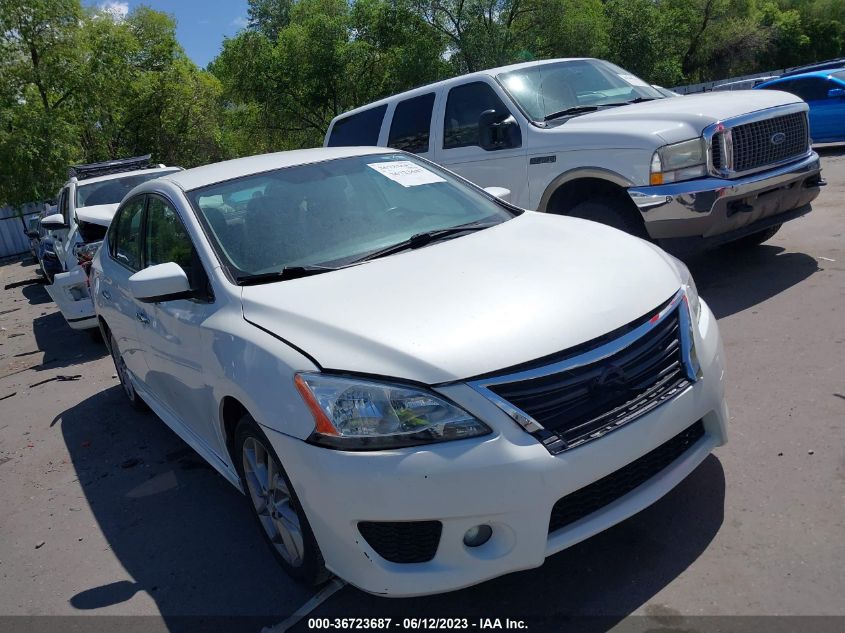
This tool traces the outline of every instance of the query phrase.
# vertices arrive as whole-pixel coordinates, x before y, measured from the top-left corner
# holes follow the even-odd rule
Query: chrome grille
[[[598,438],[640,417],[683,392],[693,382],[695,374],[691,367],[691,336],[687,309],[679,294],[658,310],[635,323],[637,327],[615,341],[602,342],[594,349],[580,352],[577,357],[534,371],[530,370],[501,378],[478,382],[473,386],[492,393],[494,401],[537,437],[551,453],[555,454]],[[523,424],[524,419],[536,425],[533,429]]]
[[[711,145],[711,163],[716,170],[725,170],[735,173],[740,173],[780,163],[806,154],[809,148],[809,141],[807,117],[805,112],[797,112],[739,125],[717,133],[713,137]],[[730,156],[725,156],[725,149],[729,152]]]

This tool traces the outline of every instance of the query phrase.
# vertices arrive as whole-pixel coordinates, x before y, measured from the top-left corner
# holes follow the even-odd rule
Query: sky
[[[219,53],[224,36],[233,36],[246,25],[247,7],[247,0],[84,0],[84,5],[105,8],[119,15],[124,15],[137,5],[146,5],[153,9],[170,14],[177,19],[177,38],[188,56],[200,67],[205,67]]]

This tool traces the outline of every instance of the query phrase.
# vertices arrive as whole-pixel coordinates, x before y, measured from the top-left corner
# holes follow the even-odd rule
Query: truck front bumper
[[[811,151],[806,157],[782,167],[731,180],[712,177],[657,186],[635,187],[627,191],[641,212],[650,237],[662,242],[676,240],[710,246],[730,241],[797,217],[810,211],[809,205],[818,195],[823,184],[818,153]]]

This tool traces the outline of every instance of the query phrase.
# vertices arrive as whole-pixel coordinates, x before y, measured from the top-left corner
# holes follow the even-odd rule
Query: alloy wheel
[[[265,531],[281,557],[289,564],[294,567],[302,565],[305,550],[302,528],[298,515],[292,503],[292,495],[281,469],[263,443],[254,437],[248,437],[243,444],[242,454],[243,470],[251,501]]]

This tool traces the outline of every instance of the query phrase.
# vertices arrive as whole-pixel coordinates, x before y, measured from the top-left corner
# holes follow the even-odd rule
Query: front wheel
[[[604,197],[585,201],[578,204],[571,209],[567,215],[593,221],[607,225],[644,239],[649,239],[642,221],[637,212],[617,198],[609,197]]]
[[[738,249],[755,247],[764,243],[776,234],[780,229],[782,225],[778,224],[768,228],[745,236],[734,241],[728,243],[727,246]]]
[[[138,411],[146,411],[148,407],[138,394],[133,385],[124,360],[118,348],[117,342],[112,334],[109,333],[109,349],[111,353],[117,374],[124,392],[131,406]]]
[[[298,498],[274,449],[250,415],[244,415],[235,432],[235,464],[254,515],[260,524],[262,533],[276,560],[291,577],[307,585],[316,586],[328,580],[332,576],[326,568],[320,550]]]

